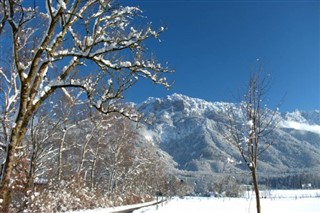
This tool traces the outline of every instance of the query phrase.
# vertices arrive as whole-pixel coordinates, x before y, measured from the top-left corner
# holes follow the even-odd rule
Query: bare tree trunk
[[[81,174],[81,172],[82,171],[85,161],[85,159],[87,151],[88,146],[93,137],[94,130],[93,130],[90,135],[89,138],[86,138],[86,141],[82,149],[81,155],[80,162],[77,173],[78,175],[79,178]]]
[[[109,194],[111,195],[114,189],[114,175],[115,177],[114,173],[114,169],[113,167],[111,172],[110,170],[109,183]]]
[[[256,197],[257,213],[261,213],[261,206],[258,186],[257,169],[258,156],[265,151],[269,147],[273,144],[274,140],[262,140],[276,128],[276,124],[280,121],[277,118],[277,110],[273,112],[266,107],[267,105],[262,103],[264,102],[266,93],[270,87],[270,83],[267,76],[261,76],[261,70],[257,70],[258,72],[251,74],[245,94],[244,99],[239,101],[240,105],[238,108],[234,107],[230,107],[229,118],[229,123],[227,126],[228,130],[227,138],[238,150],[242,158],[245,162],[250,170],[252,175],[253,183]],[[243,111],[239,117],[237,110]]]
[[[78,168],[78,172],[77,172],[79,177],[84,165],[87,151],[88,151],[88,147],[90,143],[91,143],[94,138],[95,131],[99,128],[102,122],[102,121],[99,122],[94,124],[93,128],[90,133],[90,134],[86,136],[86,141],[82,149],[82,150],[79,167]],[[96,151],[92,154],[94,154],[94,160],[91,171],[91,182],[92,180],[92,174],[94,175],[95,166],[96,162],[95,162],[99,151],[99,147],[100,143],[98,139],[97,144]]]
[[[259,192],[258,183],[256,171],[256,168],[253,168],[252,171],[252,175],[254,188],[256,199],[256,205],[257,213],[261,213],[260,195]]]
[[[154,60],[137,57],[142,51],[143,42],[153,38],[157,38],[164,30],[163,26],[157,30],[153,30],[148,26],[140,32],[132,27],[125,30],[118,26],[130,27],[130,22],[142,11],[135,7],[104,7],[105,1],[75,1],[69,4],[62,4],[63,1],[46,1],[46,6],[38,9],[30,8],[28,1],[8,0],[1,0],[0,6],[2,15],[0,27],[0,38],[6,40],[10,50],[1,58],[6,58],[11,65],[6,68],[17,74],[11,76],[18,81],[12,80],[14,86],[13,95],[10,86],[3,91],[8,90],[10,96],[15,99],[8,108],[13,110],[11,114],[15,117],[17,109],[18,113],[15,126],[11,132],[10,139],[6,145],[6,157],[1,184],[0,205],[1,211],[7,212],[10,201],[10,183],[13,179],[13,170],[18,160],[18,148],[23,142],[29,120],[34,113],[47,98],[54,94],[57,89],[75,88],[85,92],[90,105],[102,113],[106,114],[117,112],[130,119],[136,121],[140,120],[141,116],[132,109],[123,110],[123,105],[114,100],[122,100],[122,94],[138,81],[137,76],[145,78],[156,84],[162,85],[166,88],[171,88],[164,75],[173,71]],[[78,34],[82,29],[73,32],[72,26],[82,25],[87,27],[92,22],[94,31],[88,30],[82,35],[87,38],[85,42],[80,42]],[[84,75],[77,67],[88,63],[95,65],[95,72]],[[114,17],[110,15],[105,22],[101,21],[110,12],[114,13],[117,18],[116,25],[110,39],[104,39],[109,36],[108,30],[96,30],[99,29],[108,29],[114,25]],[[62,145],[60,150],[59,175],[60,179],[62,172],[62,162],[61,157],[63,149]],[[130,61],[123,61],[122,52],[126,53],[130,53]],[[63,66],[60,62],[67,63],[63,69],[54,70],[55,64]],[[113,57],[109,55],[117,51],[122,53]],[[100,71],[108,68],[108,73]],[[43,18],[42,12],[49,18]],[[99,48],[102,44],[106,48]],[[101,97],[97,101],[94,97]],[[111,58],[115,63],[110,63]],[[70,35],[73,39],[67,39]],[[66,91],[68,97],[72,97]],[[8,33],[3,33],[4,29]]]
[[[33,192],[34,186],[34,182],[36,166],[36,159],[38,148],[35,137],[34,121],[34,115],[32,118],[32,124],[30,129],[31,139],[30,143],[31,149],[30,147],[31,153],[30,161],[29,165],[29,169],[27,177],[27,185]],[[26,146],[29,147],[29,145]]]
[[[17,138],[14,142],[13,140],[12,143],[8,144],[7,157],[5,162],[4,165],[3,177],[2,181],[1,190],[2,207],[1,212],[8,212],[9,210],[9,206],[11,202],[11,190],[9,187],[10,180],[13,169],[14,163],[16,160],[14,156],[15,150],[15,145],[17,142]]]
[[[95,157],[92,164],[91,175],[90,179],[91,183],[91,188],[92,190],[95,186],[95,179],[94,181],[95,177],[95,172],[96,164],[97,160],[96,157]]]
[[[62,166],[63,159],[63,155],[62,157],[63,152],[65,139],[67,133],[66,126],[64,129],[63,136],[60,142],[59,148],[58,159],[58,170],[57,177],[58,181],[60,181],[62,177],[62,171],[63,173],[62,169],[63,165]]]
[[[100,140],[97,141],[97,145],[94,155],[94,157],[91,170],[91,188],[92,190],[95,186],[95,173],[97,161],[99,156],[98,156],[100,148]]]
[[[17,126],[13,129],[11,137],[10,142],[8,145],[7,154],[6,159],[4,165],[4,169],[3,178],[1,184],[1,200],[2,198],[1,207],[2,207],[1,212],[9,212],[9,206],[11,202],[11,190],[10,181],[12,177],[12,173],[15,165],[16,165],[17,161],[17,147],[21,141],[25,134],[27,129],[24,127],[18,128],[23,125],[18,125],[20,126]]]

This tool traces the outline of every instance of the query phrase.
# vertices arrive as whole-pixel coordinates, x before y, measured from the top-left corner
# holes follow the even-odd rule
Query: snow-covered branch
[[[145,40],[156,39],[165,29],[153,30],[148,23],[139,22],[140,28],[137,28],[137,18],[142,18],[140,9],[136,7],[114,5],[108,0],[55,0],[35,1],[33,7],[30,7],[30,2],[22,0],[5,0],[0,2],[0,39],[6,41],[8,51],[4,52],[3,59],[9,62],[0,68],[0,81],[4,83],[0,89],[2,102],[0,110],[2,127],[6,135],[7,143],[11,145],[7,152],[4,171],[5,175],[2,182],[3,192],[0,197],[3,201],[3,206],[0,202],[0,211],[9,212],[11,179],[14,175],[14,165],[22,166],[25,162],[27,156],[22,155],[23,143],[28,131],[32,117],[52,94],[63,95],[69,102],[73,102],[78,97],[85,99],[81,92],[86,93],[89,104],[97,110],[105,114],[116,113],[136,121],[142,117],[132,108],[122,105],[123,94],[142,77],[167,88],[171,87],[164,75],[173,71],[150,57],[144,46]],[[64,150],[60,148],[60,155]],[[89,159],[93,163],[97,161]]]

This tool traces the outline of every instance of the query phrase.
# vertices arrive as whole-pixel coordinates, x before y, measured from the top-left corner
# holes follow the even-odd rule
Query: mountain
[[[237,149],[228,142],[224,135],[228,114],[227,109],[230,107],[238,107],[235,103],[211,102],[178,94],[174,94],[165,98],[150,98],[139,105],[139,111],[153,119],[153,125],[148,126],[145,137],[153,141],[158,148],[163,152],[167,153],[175,163],[171,166],[177,173],[192,176],[222,174],[244,174],[249,171],[243,163]],[[320,173],[320,111],[304,112],[296,110],[295,112],[279,113],[276,114],[278,120],[280,121],[278,127],[269,134],[267,139],[274,142],[259,158],[258,169],[261,177],[281,177],[285,174],[310,173]],[[244,116],[239,112],[239,118]]]

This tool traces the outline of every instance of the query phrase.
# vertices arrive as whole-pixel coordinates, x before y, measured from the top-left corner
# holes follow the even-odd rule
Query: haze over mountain
[[[174,162],[171,162],[172,167],[177,173],[200,174],[208,174],[206,175],[221,173],[240,174],[248,171],[246,167],[243,163],[237,149],[228,142],[224,135],[228,113],[227,110],[230,106],[237,107],[237,104],[217,102],[214,103],[195,98],[191,98],[180,94],[174,94],[165,98],[151,98],[139,105],[139,110],[145,114],[152,117],[154,121],[153,125],[147,127],[144,133],[146,139],[151,140],[165,153],[167,153]],[[268,140],[272,140],[273,144],[264,152],[259,156],[258,171],[262,176],[275,177],[285,174],[310,173],[320,173],[320,110],[314,110],[316,111],[306,112],[299,111],[279,113],[276,114],[279,124],[268,136]],[[244,115],[239,114],[240,117]]]

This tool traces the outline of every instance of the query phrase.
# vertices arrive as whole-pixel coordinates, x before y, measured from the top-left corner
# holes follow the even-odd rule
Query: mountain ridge
[[[190,172],[196,174],[206,174],[213,175],[219,173],[226,173],[235,174],[248,172],[246,167],[243,163],[237,149],[227,142],[223,133],[226,129],[227,112],[229,107],[233,107],[237,108],[239,104],[222,102],[211,102],[196,98],[192,98],[184,95],[176,93],[164,98],[150,98],[138,106],[139,111],[146,115],[153,117],[154,124],[146,127],[148,131],[153,133],[149,137],[161,151],[165,152],[172,158],[175,163],[174,168],[181,172]],[[258,166],[258,172],[263,176],[280,176],[286,173],[320,172],[320,110],[315,110],[310,112],[296,111],[292,112],[277,112],[275,115],[282,119],[278,127],[268,136],[268,140],[274,140],[275,142],[259,159]],[[239,112],[239,117],[244,116]]]

